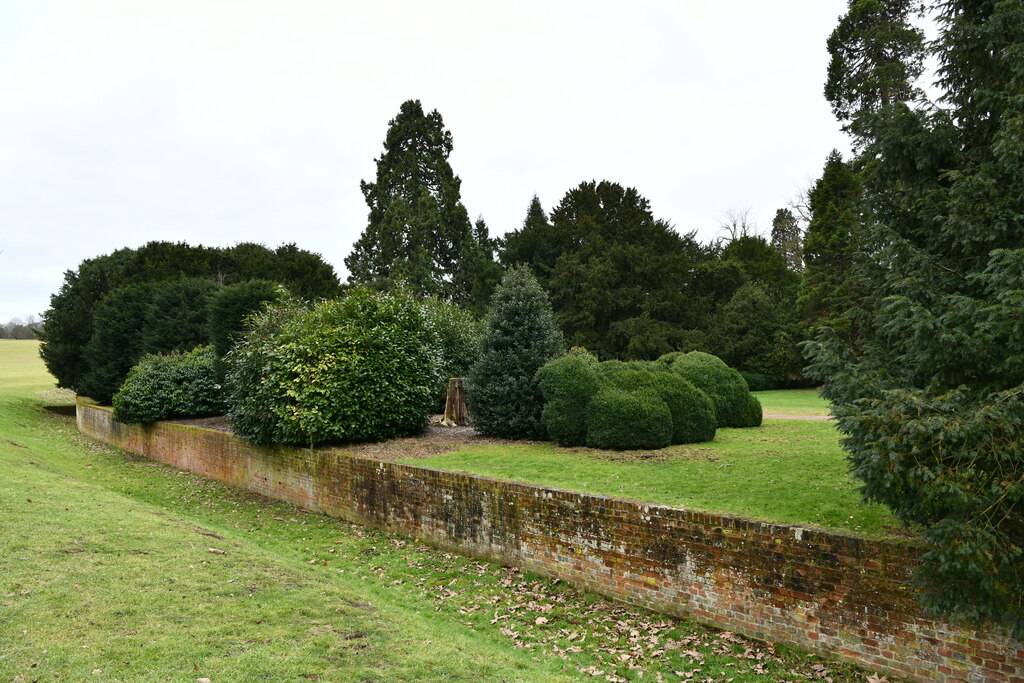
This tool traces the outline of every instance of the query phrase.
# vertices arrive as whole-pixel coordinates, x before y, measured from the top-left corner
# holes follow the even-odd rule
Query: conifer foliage
[[[419,100],[408,100],[402,104],[398,115],[390,121],[382,154],[377,160],[375,182],[361,182],[361,189],[369,208],[368,225],[344,261],[354,281],[379,288],[401,284],[408,290],[421,296],[436,295],[464,304],[472,301],[472,275],[479,270],[478,261],[492,254],[488,246],[478,244],[460,193],[461,181],[447,162],[453,148],[453,139],[437,110],[425,113]]]
[[[1007,625],[1018,638],[1024,636],[1024,342],[1020,320],[1024,296],[1024,7],[1019,0],[996,2],[950,0],[939,5],[940,32],[936,45],[945,108],[916,111],[899,103],[882,108],[865,139],[865,190],[872,217],[870,262],[859,271],[865,282],[866,308],[858,317],[858,343],[850,345],[826,327],[811,346],[811,374],[825,381],[824,394],[833,402],[851,464],[868,500],[887,504],[902,520],[922,526],[929,548],[914,576],[929,611],[961,617],[973,623],[993,622]]]
[[[482,433],[511,439],[545,439],[546,432],[542,418],[544,400],[536,374],[541,367],[564,351],[562,338],[555,324],[547,295],[526,266],[510,269],[493,295],[482,342],[480,357],[471,371],[468,398],[474,426]]]

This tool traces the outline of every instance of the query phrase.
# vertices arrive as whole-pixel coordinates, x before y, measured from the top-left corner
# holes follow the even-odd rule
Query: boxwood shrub
[[[432,344],[433,336],[420,305],[407,295],[356,288],[340,299],[319,302],[306,308],[292,300],[277,304],[253,317],[246,332],[226,356],[229,411],[235,433],[257,443],[307,444],[380,440],[418,433],[425,428],[438,384],[439,357]]]
[[[672,419],[668,406],[657,394],[641,391],[629,391],[611,386],[607,386],[598,391],[590,403],[587,412],[587,445],[591,447],[616,450],[657,449],[670,445],[672,438]]]
[[[587,426],[587,407],[599,388],[600,381],[598,360],[584,349],[574,348],[565,355],[549,361],[536,374],[545,401],[542,416],[549,438],[564,446],[577,446],[586,444]]]
[[[114,419],[127,423],[142,423],[179,417],[203,417],[223,414],[226,409],[223,390],[217,380],[216,355],[211,346],[203,346],[189,352],[146,356],[129,371],[125,380],[113,398]]]
[[[714,403],[718,427],[748,427],[759,426],[762,421],[762,408],[757,398],[752,395],[745,381],[738,371],[730,367],[716,356],[706,353],[694,351],[689,353],[674,352],[661,357],[658,362],[684,378],[708,395]]]
[[[612,389],[638,395],[660,399],[669,411],[668,426],[671,444],[691,443],[712,440],[716,430],[716,417],[713,403],[708,396],[680,376],[655,363],[610,361],[598,363],[595,358],[584,351],[574,350],[567,355],[549,362],[537,373],[545,399],[543,417],[551,438],[564,446],[587,444],[596,447],[618,449],[622,443],[644,441],[639,435],[628,439],[620,435],[623,430],[648,429],[647,421],[622,425],[615,431],[602,427],[600,434],[590,434],[589,410],[598,410],[592,402],[596,394],[603,389]]]

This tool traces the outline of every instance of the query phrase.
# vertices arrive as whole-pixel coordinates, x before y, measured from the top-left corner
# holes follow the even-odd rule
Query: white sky
[[[86,258],[157,239],[221,246],[252,240],[273,247],[288,241],[321,254],[345,277],[343,260],[365,226],[367,210],[358,183],[373,176],[387,126],[405,99],[420,99],[427,110],[437,108],[455,139],[450,163],[462,180],[462,198],[472,218],[483,215],[494,235],[520,227],[534,192],[549,210],[583,180],[606,179],[637,188],[651,203],[654,214],[706,241],[716,236],[724,211],[749,207],[753,220],[767,230],[776,211],[817,176],[830,149],[849,150],[822,94],[828,57],[824,42],[846,7],[846,0],[695,0],[615,2],[323,1],[2,0],[0,18],[0,322],[43,312],[67,271]]]

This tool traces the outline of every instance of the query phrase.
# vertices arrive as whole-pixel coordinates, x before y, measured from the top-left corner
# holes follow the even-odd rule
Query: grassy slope
[[[761,403],[765,413],[796,415],[823,416],[829,415],[829,403],[819,395],[817,389],[794,389],[792,390],[777,390],[754,392]]]
[[[676,671],[738,681],[783,680],[817,677],[824,670],[837,681],[863,680],[865,673],[785,648],[774,649],[692,624],[610,603],[554,582],[427,548],[412,540],[342,523],[261,498],[96,444],[78,435],[71,420],[44,414],[37,393],[53,385],[40,367],[33,342],[0,342],[0,547],[0,678],[95,680],[276,680],[568,680],[601,670],[598,680],[634,679],[645,669],[645,680],[679,680]]]
[[[633,458],[627,453],[621,456],[587,449],[563,449],[550,444],[473,448],[429,458],[430,467],[467,471],[488,476],[707,511],[727,513],[785,523],[815,525],[868,536],[905,534],[899,523],[884,506],[860,504],[855,482],[850,477],[833,422],[790,420],[766,420],[760,429],[720,429],[714,442],[672,447],[649,454],[653,458]]]

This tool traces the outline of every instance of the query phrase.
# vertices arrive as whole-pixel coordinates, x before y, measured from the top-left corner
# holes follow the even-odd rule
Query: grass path
[[[29,342],[0,342],[0,637],[0,680],[310,681],[569,680],[720,680],[748,681],[865,680],[864,672],[787,648],[766,646],[696,625],[612,603],[555,582],[428,548],[410,539],[347,524],[242,492],[90,441],[78,435],[72,420],[45,413],[38,394],[52,388]]]

